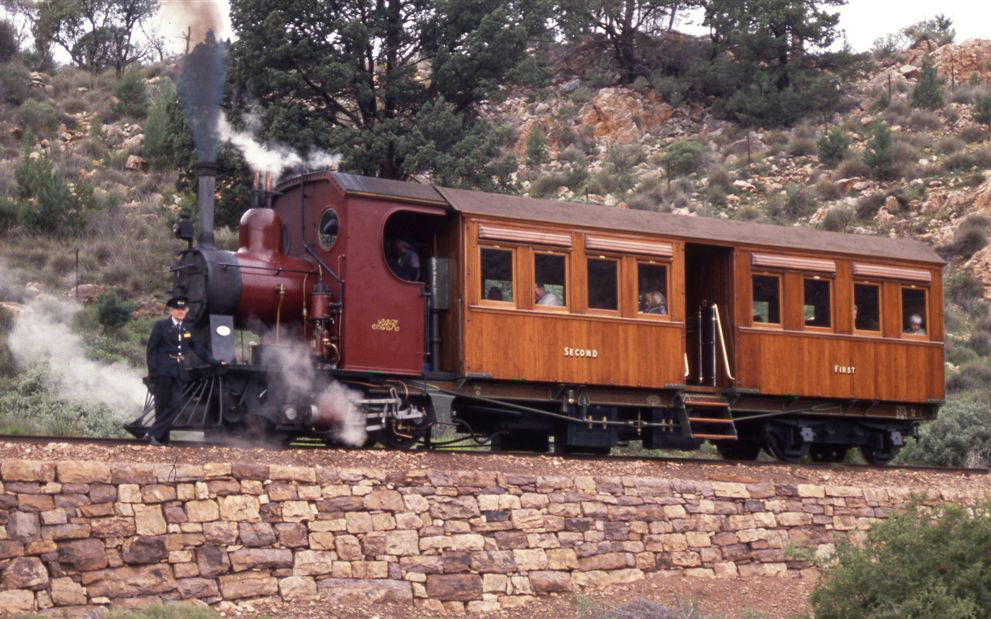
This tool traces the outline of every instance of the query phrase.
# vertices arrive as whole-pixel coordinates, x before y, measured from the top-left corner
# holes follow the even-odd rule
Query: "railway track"
[[[932,473],[952,475],[985,476],[991,474],[991,468],[973,468],[893,465],[881,466],[862,464],[804,462],[795,464],[760,460],[746,461],[685,457],[616,454],[607,456],[579,454],[563,454],[510,451],[496,452],[481,450],[447,448],[429,450],[433,454],[454,454],[482,459],[503,456],[510,456],[518,458],[554,458],[579,461],[642,462],[670,463],[722,467],[734,467],[743,464],[749,467],[785,467],[791,469],[808,469],[826,471],[890,471]],[[55,443],[117,447],[152,447],[146,441],[132,438],[87,437],[57,437],[26,435],[0,435],[0,443],[43,444]],[[178,448],[204,448],[208,447],[234,449],[260,448],[275,451],[288,447],[262,444],[242,444],[220,441],[192,440],[174,440],[168,445],[155,447],[155,449],[170,450]],[[354,448],[329,447],[317,442],[300,442],[287,446],[293,449],[320,449],[341,454],[359,451],[382,451],[381,448],[366,449]],[[413,449],[409,452],[424,452],[428,450]]]

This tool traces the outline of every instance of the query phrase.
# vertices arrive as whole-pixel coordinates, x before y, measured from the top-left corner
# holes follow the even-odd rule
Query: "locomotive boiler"
[[[934,417],[943,398],[942,259],[920,242],[515,197],[329,172],[307,174],[255,189],[252,208],[241,217],[237,252],[216,249],[212,234],[214,181],[209,165],[199,168],[200,236],[194,245],[192,222],[180,221],[174,233],[189,243],[174,266],[173,292],[190,298],[189,318],[225,368],[198,367],[171,427],[221,436],[288,439],[313,436],[334,443],[429,446],[462,439],[487,443],[492,449],[600,453],[633,441],[651,449],[696,449],[708,440],[727,458],[754,459],[762,449],[783,460],[837,461],[855,447],[871,462],[889,462],[921,422]],[[398,247],[413,252],[421,268],[414,275],[399,267]],[[154,415],[150,406],[128,429],[141,436]]]

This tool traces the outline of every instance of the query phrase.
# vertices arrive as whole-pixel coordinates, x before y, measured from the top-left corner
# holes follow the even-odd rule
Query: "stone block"
[[[24,543],[20,541],[8,540],[2,540],[0,543],[0,559],[6,559],[21,556],[26,552]],[[30,547],[31,542],[29,542]]]
[[[145,504],[161,503],[176,500],[177,496],[176,489],[172,485],[156,484],[146,485],[141,489],[142,499]]]
[[[570,573],[563,571],[550,571],[538,570],[530,573],[529,576],[530,585],[533,592],[538,594],[559,593],[569,593],[573,591],[573,586]]]
[[[275,532],[278,538],[279,544],[291,548],[305,547],[308,542],[306,525],[299,523],[280,523],[274,525]]]
[[[292,481],[309,483],[311,484],[316,483],[316,472],[313,467],[270,464],[268,478],[274,481]]]
[[[797,484],[797,490],[798,496],[804,498],[825,498],[825,489],[823,486],[807,484]]]
[[[260,517],[259,509],[260,505],[258,497],[249,495],[230,495],[218,497],[220,516],[223,520],[236,522],[247,521],[258,521]]]
[[[257,569],[291,568],[293,564],[293,554],[291,550],[287,549],[255,548],[243,548],[229,553],[231,564],[235,572]]]
[[[619,584],[628,584],[644,579],[644,574],[642,570],[635,568],[626,569],[610,571],[574,572],[572,575],[572,581],[576,586],[584,588],[588,587],[599,588],[611,586]]]
[[[39,558],[31,556],[32,557],[19,557],[10,562],[3,571],[2,580],[5,589],[30,589],[35,590],[45,588],[49,582],[48,570]]]
[[[91,597],[125,598],[151,595],[175,591],[177,586],[170,567],[166,565],[149,565],[137,567],[122,567],[90,572],[86,572],[82,575],[83,583]]]
[[[153,505],[134,505],[134,532],[139,535],[161,535],[167,533],[167,523],[160,505],[155,504]]]
[[[431,516],[437,519],[446,520],[460,519],[478,517],[480,513],[477,501],[474,496],[459,496],[457,497],[434,497],[430,510]]]
[[[35,611],[35,595],[32,591],[26,590],[9,590],[5,591],[0,591],[0,609],[3,609],[4,613],[14,614],[23,613],[29,613]]]
[[[68,577],[61,577],[52,580],[50,589],[52,602],[56,606],[81,606],[87,603],[87,595],[85,589],[79,584]]]
[[[51,482],[55,480],[56,472],[56,464],[49,462],[45,462],[26,460],[13,460],[4,460],[0,465],[0,474],[4,482]]]
[[[52,510],[56,507],[52,496],[43,494],[19,494],[17,498],[18,500],[18,508],[23,511],[34,512],[43,512]]]
[[[23,541],[34,540],[41,537],[41,527],[39,514],[30,512],[16,511],[8,513],[6,526],[7,534],[11,539]]]
[[[543,528],[544,522],[544,516],[540,510],[534,509],[520,509],[511,511],[511,520],[515,528],[523,530],[535,530]]]
[[[109,484],[112,480],[110,466],[104,463],[89,461],[62,461],[57,464],[57,475],[59,482],[67,484],[72,483],[88,484],[91,483],[102,483]]]
[[[634,566],[634,559],[626,553],[616,552],[612,553],[599,554],[578,559],[579,566],[579,570],[584,571],[621,569]]]
[[[283,600],[288,601],[313,600],[317,599],[317,587],[315,579],[311,577],[295,576],[290,576],[279,580],[279,592]]]
[[[480,576],[475,574],[441,574],[427,576],[426,585],[427,595],[431,598],[443,601],[466,601],[482,599],[482,581]]]
[[[141,503],[143,499],[140,486],[136,484],[120,484],[118,487],[118,502],[123,503]]]
[[[317,586],[320,598],[329,602],[339,604],[346,604],[409,603],[413,601],[412,583],[404,581],[391,579],[372,580],[366,579],[356,579],[328,578],[317,581]]]
[[[102,570],[108,566],[108,560],[105,543],[101,540],[91,538],[72,541],[60,542],[57,547],[57,558],[59,563],[68,565],[78,571]]]
[[[219,587],[224,600],[234,600],[275,595],[278,593],[278,580],[265,572],[249,571],[219,576]]]
[[[235,543],[239,534],[238,524],[229,522],[208,522],[202,525],[202,531],[207,542],[214,544],[228,545]]]
[[[239,541],[246,546],[251,547],[262,547],[275,545],[276,535],[272,525],[264,522],[238,522]]]
[[[333,574],[335,563],[343,563],[349,566],[348,570],[350,574],[350,564],[342,561],[337,561],[337,557],[334,552],[330,551],[306,550],[299,550],[294,554],[293,575],[302,576],[323,576]]]
[[[210,578],[225,574],[230,570],[231,565],[229,557],[227,553],[222,547],[213,545],[204,545],[196,550],[196,562],[201,575],[204,577]]]
[[[190,522],[211,522],[219,519],[220,515],[219,507],[216,501],[209,499],[204,500],[192,500],[186,502],[185,507],[187,517]]]
[[[129,539],[125,541],[121,550],[121,557],[124,562],[128,564],[150,564],[162,562],[167,558],[168,554],[166,549],[165,538],[162,536],[140,536]]]
[[[513,558],[520,571],[542,570],[547,569],[548,561],[546,551],[542,549],[531,549],[523,548],[513,550]]]
[[[742,483],[713,481],[712,486],[714,496],[721,498],[732,498],[747,499],[752,498],[748,490],[746,485]]]
[[[363,497],[363,504],[366,509],[371,510],[396,512],[405,511],[406,508],[402,497],[399,492],[393,490],[381,489],[377,489],[372,491]]]
[[[504,574],[487,573],[482,575],[482,579],[483,593],[508,593],[509,587],[509,577]]]
[[[193,577],[176,579],[180,599],[192,599],[205,601],[220,600],[221,596],[216,580],[208,578]]]
[[[397,530],[385,533],[385,553],[390,555],[401,556],[409,556],[419,554],[419,536],[416,531],[402,530]]]
[[[548,569],[553,570],[569,570],[578,568],[578,561],[576,553],[573,548],[558,548],[545,550],[548,561]]]
[[[122,516],[114,516],[116,517],[99,518],[91,519],[89,527],[91,536],[100,538],[117,537],[124,537],[136,534],[136,519],[132,517]],[[164,527],[158,531],[158,533],[164,533]]]

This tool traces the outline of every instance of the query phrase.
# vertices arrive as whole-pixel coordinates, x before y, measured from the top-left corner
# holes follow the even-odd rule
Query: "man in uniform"
[[[184,365],[190,350],[204,362],[213,365],[218,365],[209,351],[194,338],[185,320],[188,308],[188,299],[183,296],[174,296],[165,304],[169,309],[170,317],[157,321],[154,325],[147,343],[147,361],[149,376],[153,382],[153,390],[155,402],[155,415],[154,422],[146,434],[149,441],[155,444],[165,444],[168,440],[170,427],[177,407],[181,406],[183,392],[188,378]]]
[[[420,260],[418,254],[410,243],[398,238],[394,241],[394,249],[396,257],[395,272],[398,277],[404,280],[411,281],[415,281],[419,280],[420,272]]]

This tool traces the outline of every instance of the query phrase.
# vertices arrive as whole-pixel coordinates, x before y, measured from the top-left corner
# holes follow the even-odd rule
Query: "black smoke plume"
[[[226,54],[225,43],[216,40],[213,30],[209,30],[203,41],[197,44],[184,60],[178,86],[178,92],[187,121],[192,133],[198,156],[200,161],[215,161],[218,147],[220,107],[223,97],[226,72]]]

